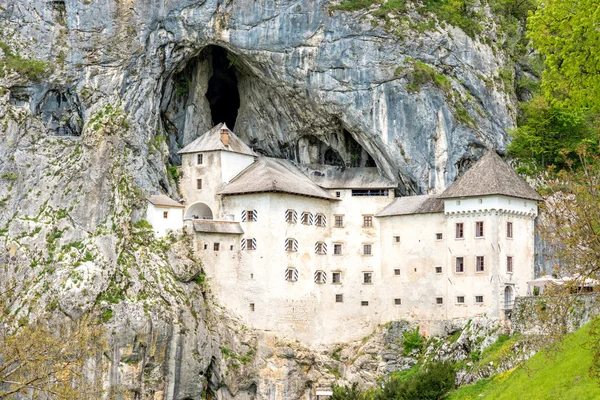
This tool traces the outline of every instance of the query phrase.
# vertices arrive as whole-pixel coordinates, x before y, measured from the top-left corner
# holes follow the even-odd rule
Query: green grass
[[[567,336],[563,342],[562,350],[555,357],[548,357],[545,352],[540,352],[525,363],[525,367],[517,368],[462,388],[448,396],[450,400],[508,399],[529,399],[533,400],[554,399],[595,399],[600,398],[600,388],[597,382],[590,378],[588,372],[592,362],[592,353],[585,346],[589,339],[590,328],[589,324],[576,332]],[[511,340],[507,339],[501,342],[499,347],[503,347]]]

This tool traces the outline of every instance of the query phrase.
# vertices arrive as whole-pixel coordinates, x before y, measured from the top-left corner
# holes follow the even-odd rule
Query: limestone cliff
[[[457,172],[489,146],[503,150],[515,118],[515,99],[498,78],[506,62],[502,52],[450,25],[422,31],[385,26],[367,10],[352,12],[335,11],[328,1],[208,0],[0,0],[0,231],[0,291],[10,294],[4,311],[29,319],[48,311],[58,318],[74,318],[94,309],[111,332],[111,354],[98,362],[110,364],[109,382],[126,385],[138,398],[196,399],[208,388],[236,398],[299,398],[316,375],[312,362],[300,363],[270,381],[261,378],[269,368],[270,346],[258,349],[258,337],[212,304],[202,273],[201,260],[196,260],[186,235],[159,241],[150,237],[143,227],[130,223],[141,218],[144,194],[164,192],[176,198],[177,150],[220,121],[225,121],[258,152],[305,162],[358,166],[377,166],[384,175],[400,179],[399,193],[439,192],[455,179]],[[419,72],[430,78],[415,79]]]

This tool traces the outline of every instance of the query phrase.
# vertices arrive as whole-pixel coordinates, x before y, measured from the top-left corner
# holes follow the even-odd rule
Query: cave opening
[[[236,75],[235,59],[230,56],[224,48],[216,46],[211,46],[212,64],[213,73],[208,82],[208,87],[205,95],[209,103],[213,125],[225,122],[229,128],[233,130],[235,125],[240,104],[240,98],[238,88],[238,81]]]

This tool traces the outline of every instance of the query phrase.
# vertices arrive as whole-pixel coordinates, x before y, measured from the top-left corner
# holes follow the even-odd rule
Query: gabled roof
[[[165,195],[151,195],[147,197],[147,199],[150,203],[156,206],[166,207],[185,208],[185,206],[174,200]]]
[[[226,151],[253,156],[257,156],[257,154],[228,128],[225,123],[220,123],[190,143],[178,152],[178,154],[195,153],[209,151]],[[222,128],[227,130],[229,137],[229,144],[226,146],[221,140],[220,132]]]
[[[376,215],[376,217],[382,217],[402,215],[433,213],[440,213],[444,211],[444,201],[435,195],[420,195],[418,196],[412,196],[398,197],[390,204]]]
[[[321,165],[310,165],[306,167],[301,167],[308,177],[319,186],[328,189],[383,189],[396,188],[398,183],[381,175],[376,167],[362,167],[356,168],[340,167]]]
[[[261,157],[232,180],[220,193],[224,195],[229,195],[262,192],[276,192],[293,194],[326,199],[338,200],[313,182],[288,160],[265,157]]]
[[[543,200],[539,194],[504,161],[500,157],[495,151],[490,150],[438,197],[443,199],[450,198],[482,196],[487,195],[502,195],[538,201]]]
[[[210,233],[233,234],[243,234],[244,232],[241,226],[238,222],[223,221],[205,220],[194,220],[193,223],[194,230],[197,232]]]

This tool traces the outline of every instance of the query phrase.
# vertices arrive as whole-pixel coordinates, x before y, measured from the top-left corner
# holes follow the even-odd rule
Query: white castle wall
[[[180,230],[183,226],[183,208],[177,207],[156,206],[148,202],[148,205],[146,219],[152,226],[157,237],[164,237],[169,230]],[[167,218],[164,218],[164,212],[168,212]]]

